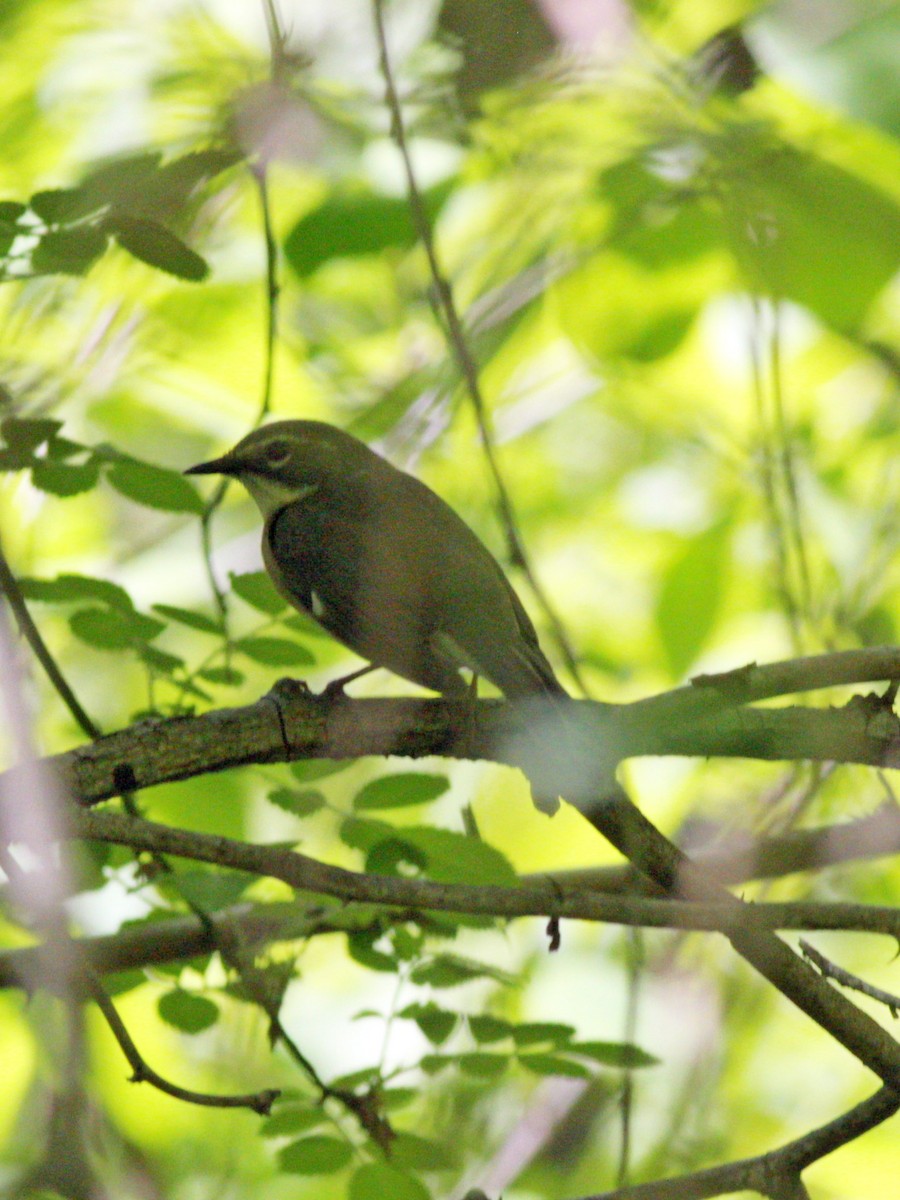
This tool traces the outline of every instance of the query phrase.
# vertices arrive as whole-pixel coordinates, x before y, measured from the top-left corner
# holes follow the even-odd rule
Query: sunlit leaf
[[[185,1033],[192,1034],[200,1033],[214,1025],[219,1017],[219,1010],[217,1005],[207,997],[196,995],[180,989],[164,993],[158,1003],[158,1011],[164,1021]]]
[[[202,513],[203,503],[195,488],[178,472],[151,464],[123,458],[113,462],[106,470],[106,479],[118,492],[130,499],[145,506],[169,512]]]
[[[288,606],[286,602],[275,589],[268,575],[263,571],[258,571],[239,574],[230,574],[232,590],[244,601],[261,612],[274,616],[284,611]]]
[[[419,1200],[431,1200],[431,1194],[424,1184],[414,1176],[395,1165],[382,1162],[364,1163],[351,1176],[348,1187],[348,1200]]]
[[[268,666],[309,666],[315,664],[315,658],[308,648],[299,643],[285,639],[267,636],[249,636],[234,642],[235,647],[251,659]]]
[[[332,1174],[346,1166],[352,1159],[352,1148],[348,1142],[324,1135],[313,1135],[294,1142],[277,1153],[279,1164],[282,1171],[289,1174],[312,1175]]]
[[[353,806],[359,811],[395,808],[427,803],[444,793],[449,787],[449,782],[445,776],[418,772],[409,772],[383,776],[366,783],[354,797]]]

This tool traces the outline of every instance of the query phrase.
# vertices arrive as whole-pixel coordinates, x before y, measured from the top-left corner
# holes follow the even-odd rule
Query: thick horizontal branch
[[[579,806],[606,789],[617,764],[625,758],[647,755],[735,756],[759,759],[835,761],[893,768],[900,766],[900,722],[890,709],[861,698],[839,709],[763,709],[744,706],[728,698],[727,691],[708,686],[681,689],[629,705],[531,700],[514,704],[497,701],[463,704],[431,699],[351,699],[313,696],[285,680],[256,703],[238,708],[216,710],[200,716],[145,721],[48,760],[80,804],[91,805],[121,793],[246,764],[312,759],[346,759],[368,755],[441,756],[495,761],[522,768],[540,793],[561,795]],[[8,773],[0,778],[7,795],[13,782]]]
[[[522,887],[454,884],[357,872],[328,864],[280,846],[259,846],[220,836],[192,832],[117,813],[83,810],[73,815],[69,835],[206,862],[277,879],[298,890],[350,902],[384,905],[411,910],[445,911],[503,917],[541,916],[597,921],[662,928],[674,928],[726,932],[733,931],[736,909],[731,905],[690,901],[599,895],[589,890],[561,887],[551,875]],[[885,906],[797,904],[753,904],[753,922],[769,928],[851,928],[897,936],[900,932],[900,913]],[[302,932],[288,925],[288,936],[303,936]]]
[[[184,961],[218,950],[223,936],[253,953],[276,942],[302,940],[322,935],[383,927],[382,910],[371,905],[312,903],[304,906],[295,901],[266,904],[242,904],[221,910],[204,919],[189,915],[124,927],[116,933],[74,939],[80,956],[100,975]],[[492,910],[496,917],[540,916],[546,918],[558,915],[560,896],[566,896],[569,918],[623,925],[717,932],[722,924],[723,906],[658,899],[617,899],[601,905],[589,889],[558,891],[555,878],[546,876],[521,889],[524,895],[504,888],[504,902]],[[900,913],[895,908],[841,903],[791,902],[754,905],[754,916],[758,923],[769,929],[836,930],[881,933],[900,939]],[[0,988],[20,987],[30,992],[53,984],[46,976],[46,952],[41,946],[0,950]],[[454,911],[484,913],[480,885],[462,886],[454,899]],[[393,909],[397,921],[413,916],[421,923],[427,909],[419,902]],[[524,902],[532,904],[534,912],[505,911]],[[417,893],[423,885],[420,881],[406,881]],[[341,878],[337,878],[335,896],[340,896]]]
[[[711,847],[682,845],[681,849],[713,880],[726,886],[813,870],[851,861],[893,856],[900,853],[900,807],[891,800],[858,819],[816,828],[794,830],[774,837],[754,837],[748,831],[734,830],[724,831],[715,825],[713,835],[706,830],[702,841]],[[627,864],[569,869],[554,874],[560,884],[612,893],[643,891],[650,885],[632,866]]]

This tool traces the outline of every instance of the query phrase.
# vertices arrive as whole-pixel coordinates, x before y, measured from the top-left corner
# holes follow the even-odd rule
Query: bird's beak
[[[231,475],[235,473],[236,464],[232,456],[227,454],[222,457],[195,465],[185,470],[182,474],[189,475],[216,474]]]

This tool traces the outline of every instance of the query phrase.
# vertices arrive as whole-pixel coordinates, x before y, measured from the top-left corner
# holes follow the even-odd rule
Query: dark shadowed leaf
[[[80,602],[86,600],[95,600],[126,612],[133,612],[133,603],[125,589],[109,581],[81,575],[65,574],[51,580],[44,580],[24,577],[18,581],[25,598],[46,602],[65,603]]]
[[[107,236],[99,230],[88,225],[54,230],[43,235],[31,253],[31,269],[36,274],[62,274],[83,275],[107,247]]]
[[[458,1014],[441,1008],[433,1003],[414,1003],[407,1006],[398,1013],[399,1017],[412,1020],[416,1023],[426,1037],[435,1045],[440,1045],[449,1037],[459,1021]]]
[[[74,221],[96,211],[100,206],[97,200],[83,189],[79,188],[53,189],[34,193],[29,202],[29,207],[41,220],[50,225]]]
[[[39,490],[62,497],[66,497],[81,494],[92,489],[99,479],[100,464],[92,460],[80,466],[43,460],[34,461],[31,472],[32,483]]]
[[[13,449],[32,451],[53,438],[62,427],[63,422],[48,418],[29,418],[7,417],[0,424],[0,431],[7,446]]]
[[[163,604],[154,604],[152,609],[162,616],[196,630],[220,636],[225,632],[221,621],[201,612]]]
[[[115,238],[119,245],[133,256],[146,264],[188,281],[199,282],[209,274],[207,262],[166,227],[154,221],[114,213],[106,219],[104,226]]]

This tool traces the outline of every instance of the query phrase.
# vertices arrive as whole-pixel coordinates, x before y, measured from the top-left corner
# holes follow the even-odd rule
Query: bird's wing
[[[288,504],[268,521],[264,543],[267,566],[278,576],[281,592],[306,609],[326,630],[365,659],[439,692],[458,692],[463,686],[455,665],[442,659],[433,642],[433,632],[438,623],[435,593],[429,582],[428,553],[423,554],[408,524],[382,513],[380,520],[362,507],[312,497],[295,504]]]

